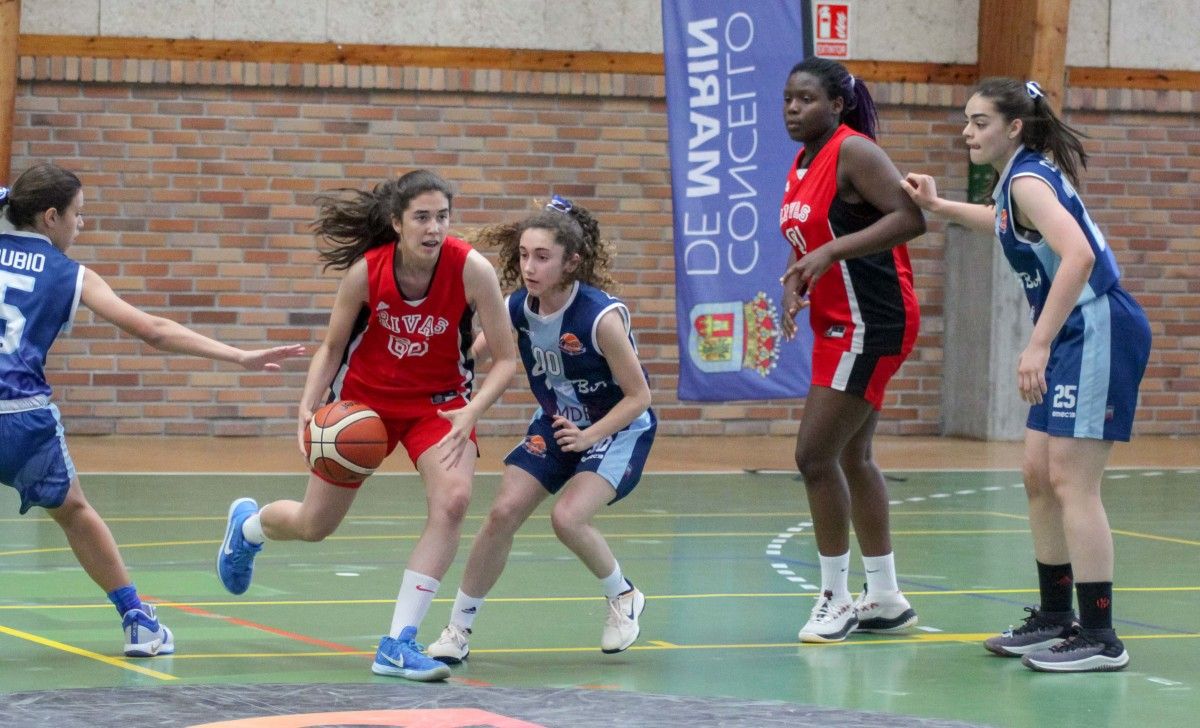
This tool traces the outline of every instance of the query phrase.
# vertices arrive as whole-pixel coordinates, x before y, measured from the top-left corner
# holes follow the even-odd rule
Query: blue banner
[[[805,310],[798,319],[799,334],[791,343],[782,340],[780,278],[786,267],[791,250],[779,232],[778,219],[786,176],[799,148],[784,128],[782,95],[788,73],[810,46],[805,3],[798,0],[663,0],[664,55],[673,205],[677,325],[680,367],[678,393],[680,400],[721,401],[804,397],[810,380],[811,334]]]

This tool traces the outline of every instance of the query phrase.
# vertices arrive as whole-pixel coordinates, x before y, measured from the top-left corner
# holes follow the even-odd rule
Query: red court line
[[[168,602],[171,607],[196,616],[221,619],[235,625],[258,630],[299,642],[320,647],[341,653],[363,653],[362,649],[323,640],[317,638],[280,629],[263,624],[226,615],[218,614],[207,610],[178,603]],[[154,602],[161,601],[156,598],[143,594],[143,599]]]

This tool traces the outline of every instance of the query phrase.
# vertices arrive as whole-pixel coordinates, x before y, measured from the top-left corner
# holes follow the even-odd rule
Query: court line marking
[[[715,644],[686,644],[651,641],[647,644],[636,644],[627,649],[631,652],[642,651],[751,649],[798,649],[802,650],[865,647],[906,644],[960,643],[974,647],[995,633],[947,633],[943,632],[864,639],[856,636],[841,642],[827,643],[776,642]],[[344,653],[326,652],[298,653],[294,652],[218,653],[195,653],[184,655],[175,655],[173,659],[190,660],[221,659],[257,659],[272,658],[372,656],[374,651],[358,650]],[[595,653],[599,649],[594,645],[573,647],[530,647],[472,648],[472,654],[548,654]],[[1120,636],[1123,641],[1154,639],[1199,639],[1200,634],[1179,633],[1179,634]]]
[[[14,637],[47,647],[89,659],[122,669],[131,671],[164,681],[178,680],[176,676],[150,669],[128,661],[111,657],[88,650],[9,627],[0,624],[0,632]]]
[[[375,599],[239,600],[182,602],[158,599],[154,603],[157,608],[195,609],[234,606],[257,607],[361,605],[394,604],[395,598],[379,598]],[[761,592],[646,595],[648,601],[700,600],[711,599],[749,599],[772,598],[796,599],[816,597],[816,592]],[[1010,588],[923,590],[905,590],[906,595],[930,597],[1037,594],[1037,587]],[[582,596],[488,597],[487,603],[525,604],[536,603],[599,602],[603,597],[594,595]],[[62,604],[29,603],[0,605],[0,611],[34,610],[111,609],[110,604]],[[1185,593],[1200,592],[1199,586],[1140,587],[1114,587],[1114,593]],[[453,604],[453,597],[434,598],[433,603]],[[226,618],[222,615],[210,615],[219,618]]]

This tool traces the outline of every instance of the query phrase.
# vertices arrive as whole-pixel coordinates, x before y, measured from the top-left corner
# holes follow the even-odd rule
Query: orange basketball
[[[383,422],[375,412],[365,404],[353,401],[336,401],[322,407],[314,413],[305,434],[305,448],[310,469],[319,476],[334,483],[357,483],[367,478],[382,462],[387,455],[388,436]]]

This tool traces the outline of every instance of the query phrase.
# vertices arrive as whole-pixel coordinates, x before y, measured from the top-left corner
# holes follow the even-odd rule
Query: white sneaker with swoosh
[[[601,648],[604,653],[612,654],[624,651],[634,643],[640,634],[640,627],[638,619],[645,606],[645,595],[631,584],[629,590],[608,601],[608,611],[602,635]]]

